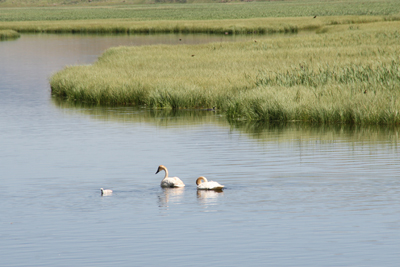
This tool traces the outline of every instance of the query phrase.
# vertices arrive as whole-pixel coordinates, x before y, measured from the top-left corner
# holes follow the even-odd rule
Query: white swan
[[[163,180],[161,182],[161,187],[166,188],[179,187],[183,187],[186,185],[177,177],[168,177],[168,171],[166,167],[162,165],[161,164],[158,168],[157,172],[154,174],[156,174],[162,170],[166,171],[165,172],[165,176]]]
[[[101,195],[107,196],[105,195],[111,195],[113,191],[110,189],[106,189],[100,188],[101,192]]]
[[[224,188],[224,185],[222,185],[217,182],[212,181],[208,181],[205,177],[201,176],[202,177],[197,178],[196,182],[198,191],[199,190],[220,190]]]

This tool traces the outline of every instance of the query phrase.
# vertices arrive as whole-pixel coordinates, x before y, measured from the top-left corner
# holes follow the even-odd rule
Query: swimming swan
[[[168,177],[168,171],[166,167],[162,165],[161,164],[158,168],[157,172],[155,174],[163,170],[165,171],[165,176],[163,180],[161,182],[161,187],[166,188],[179,187],[183,187],[186,185],[177,177]]]
[[[101,195],[111,195],[113,191],[111,189],[107,189],[105,190],[102,188],[100,188],[101,192]]]
[[[208,181],[205,177],[201,176],[202,177],[197,178],[196,182],[198,191],[199,190],[220,190],[225,187],[222,185],[217,182],[212,181]]]

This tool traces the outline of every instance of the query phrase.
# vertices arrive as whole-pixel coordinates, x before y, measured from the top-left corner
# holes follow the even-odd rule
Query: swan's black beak
[[[157,174],[159,171],[159,169],[158,169],[155,174]]]

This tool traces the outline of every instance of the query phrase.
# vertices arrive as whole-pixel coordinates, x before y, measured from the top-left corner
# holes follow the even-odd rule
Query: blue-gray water
[[[66,65],[91,63],[109,46],[157,43],[179,43],[176,36],[119,36],[23,35],[20,39],[0,43],[0,266],[308,266],[398,266],[400,259],[400,172],[399,127],[313,127],[294,124],[279,126],[231,125],[218,113],[199,111],[173,113],[135,108],[104,108],[66,104],[51,100],[48,82],[50,75]],[[178,176],[187,184],[184,189],[161,189],[159,185],[164,173],[155,174],[159,164],[167,166],[171,176]],[[195,180],[200,174],[227,186],[223,192],[196,192]],[[184,42],[220,41],[221,37],[201,37],[185,36]],[[99,187],[114,189],[113,195],[101,197]]]

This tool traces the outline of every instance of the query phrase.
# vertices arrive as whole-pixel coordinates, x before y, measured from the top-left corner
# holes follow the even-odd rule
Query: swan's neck
[[[196,180],[196,184],[198,185],[202,183],[202,180],[204,182],[208,182],[206,178],[204,177],[200,177]]]
[[[166,169],[164,169],[165,173],[165,175],[164,179],[166,179],[168,176],[168,170]]]

